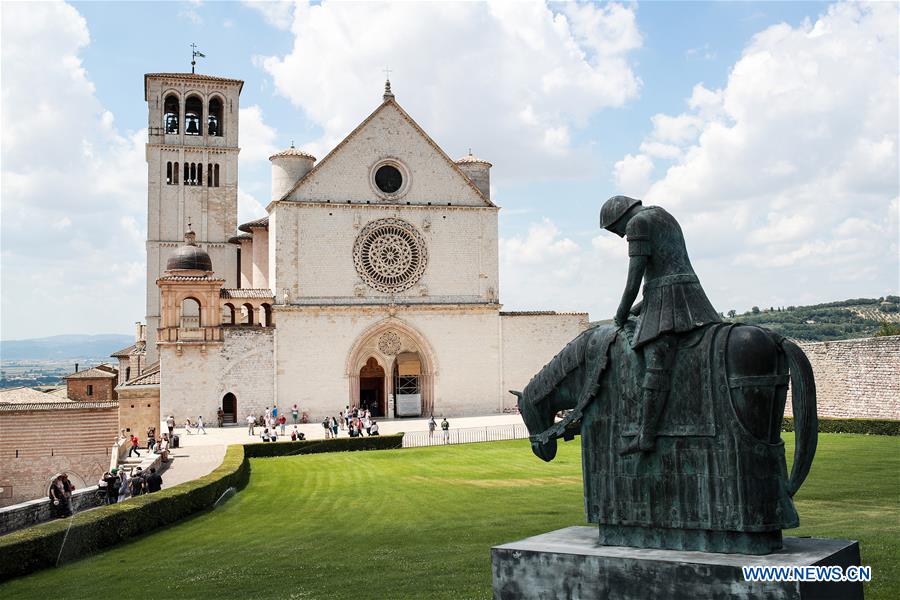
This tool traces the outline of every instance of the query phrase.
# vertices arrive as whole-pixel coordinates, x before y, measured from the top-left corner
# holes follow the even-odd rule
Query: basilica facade
[[[296,404],[313,419],[336,413],[347,405],[364,407],[383,417],[483,415],[513,409],[516,399],[506,390],[519,389],[565,344],[589,325],[586,313],[503,312],[498,275],[498,207],[490,199],[490,163],[469,154],[453,161],[398,103],[388,83],[373,112],[321,160],[293,146],[272,156],[272,185],[266,216],[237,226],[239,80],[195,74],[159,73],[144,76],[149,123],[148,164],[147,323],[134,347],[116,353],[123,368],[137,357],[141,367],[118,384],[125,396],[180,421],[202,415],[209,424],[221,406],[227,422],[237,422],[274,404],[286,408]]]

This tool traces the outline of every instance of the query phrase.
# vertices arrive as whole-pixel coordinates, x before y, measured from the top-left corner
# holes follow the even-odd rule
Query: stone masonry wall
[[[0,486],[5,490],[0,496],[0,506],[5,506],[45,496],[50,478],[57,473],[66,472],[77,488],[94,485],[109,466],[111,448],[116,439],[118,419],[117,408],[112,407],[99,409],[71,409],[0,412]]]
[[[587,313],[544,314],[536,313],[501,313],[502,351],[502,375],[503,383],[501,394],[504,411],[516,407],[516,399],[508,390],[521,391],[534,375],[558,353],[570,341],[587,328],[589,324]]]
[[[818,413],[819,417],[850,418],[871,418],[900,420],[900,336],[887,336],[860,339],[822,342],[799,342],[800,346],[809,358],[816,379]],[[789,397],[785,414],[792,414]]]

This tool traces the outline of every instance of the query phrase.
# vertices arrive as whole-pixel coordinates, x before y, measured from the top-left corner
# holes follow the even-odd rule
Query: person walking
[[[434,432],[436,428],[436,423],[434,419],[433,414],[428,421],[429,441],[431,441],[433,437]]]
[[[137,467],[133,476],[129,481],[130,493],[132,497],[135,497],[144,494],[146,489],[146,481],[144,477],[142,467]]]
[[[133,454],[137,454],[138,457],[140,457],[139,448],[139,440],[136,436],[132,434],[130,440],[131,444],[131,448],[129,450],[128,457],[130,458]]]
[[[160,475],[156,471],[155,467],[151,467],[149,470],[149,474],[146,479],[146,493],[152,493],[160,491],[163,481]]]
[[[220,428],[224,426],[224,412],[222,407],[217,408],[217,424]]]
[[[187,434],[192,434],[192,433],[191,429],[195,426],[193,424],[188,417],[185,421],[184,427],[186,431]]]
[[[296,425],[298,421],[299,413],[299,408],[297,404],[295,403],[292,407],[292,413],[293,423]]]
[[[156,427],[150,426],[147,430],[147,450],[152,451],[156,443]]]
[[[203,434],[206,435],[206,431],[205,431],[203,419],[202,415],[198,416],[197,426],[196,426],[198,434],[202,431]]]
[[[449,441],[449,429],[450,425],[445,416],[441,421],[441,426],[443,438],[443,443],[448,445]]]
[[[279,423],[281,430],[281,435],[284,436],[285,434],[285,429],[287,420],[285,416],[281,415],[279,418]]]
[[[166,423],[169,433],[170,440],[174,434],[176,423],[175,419],[173,415],[169,415],[166,420]]]
[[[325,431],[325,439],[330,439],[331,435],[331,432],[330,421],[328,417],[324,417],[322,424],[323,428]]]
[[[248,433],[250,436],[254,436],[255,432],[256,418],[252,415],[248,415],[246,419],[248,427]]]
[[[119,482],[118,469],[114,467],[111,470],[104,474],[102,481],[106,483],[105,489],[106,495],[106,504],[113,504],[117,502],[118,498]]]
[[[371,427],[372,423],[371,420],[370,413],[367,409],[363,422],[367,435],[371,435]]]
[[[119,476],[118,493],[118,497],[117,501],[121,502],[129,497],[129,493],[130,489],[128,476],[125,470],[120,470],[118,474]]]

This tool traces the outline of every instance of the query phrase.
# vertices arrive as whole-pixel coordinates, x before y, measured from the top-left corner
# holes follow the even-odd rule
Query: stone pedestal
[[[863,598],[862,583],[798,582],[749,582],[744,579],[742,566],[851,566],[860,564],[859,544],[855,541],[786,537],[781,551],[764,556],[647,549],[599,545],[597,527],[570,527],[492,548],[493,595],[496,600],[540,599],[608,599],[625,600],[648,599],[725,599],[732,600],[765,598],[769,600],[854,600]]]

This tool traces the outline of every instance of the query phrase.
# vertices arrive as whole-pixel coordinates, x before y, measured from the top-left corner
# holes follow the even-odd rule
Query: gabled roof
[[[387,96],[384,101],[306,174],[297,181],[279,200],[287,200],[303,183],[311,178],[352,139],[362,130],[381,112],[389,106],[393,106],[399,113],[449,165],[487,206],[496,207],[460,168],[458,164],[449,157],[440,147],[396,101],[393,96]],[[246,231],[243,227],[238,229]]]
[[[145,369],[143,373],[121,384],[120,387],[129,387],[149,385],[160,385],[160,366],[159,362],[157,362]]]
[[[269,216],[263,217],[243,224],[238,227],[239,230],[250,234],[253,228],[261,228],[268,229]]]
[[[110,378],[117,378],[117,372],[112,372],[99,366],[72,373],[62,378],[66,380],[75,379],[87,379]]]
[[[115,352],[110,355],[112,357],[122,357],[124,358],[129,356],[138,348],[136,343]]]

